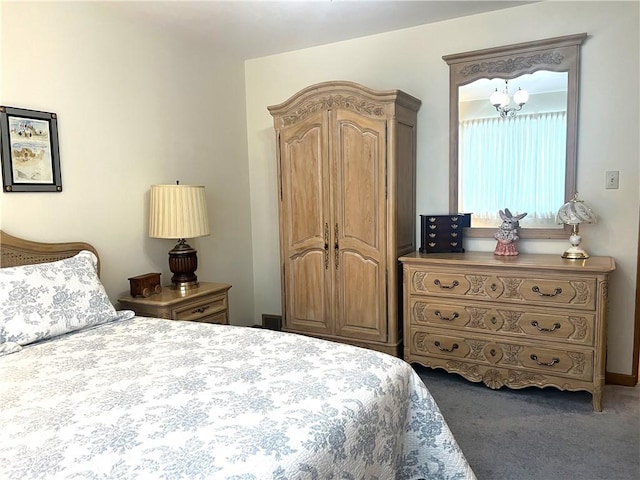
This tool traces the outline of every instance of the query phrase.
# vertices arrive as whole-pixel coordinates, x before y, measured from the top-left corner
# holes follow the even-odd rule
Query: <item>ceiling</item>
[[[310,1],[303,0],[291,1],[214,1],[177,0],[171,1],[120,1],[105,2],[104,7],[123,15],[155,23],[172,34],[187,36],[212,48],[218,48],[220,53],[242,60],[286,52],[379,33],[512,7],[535,2],[529,1],[465,1],[461,0],[433,1],[338,0]]]

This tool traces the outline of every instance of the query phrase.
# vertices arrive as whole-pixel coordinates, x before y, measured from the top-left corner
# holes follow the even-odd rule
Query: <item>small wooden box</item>
[[[160,293],[162,289],[160,282],[161,273],[146,273],[148,274],[139,275],[128,279],[130,283],[130,293],[132,297],[140,296],[147,297],[154,293]]]
[[[456,215],[420,215],[421,219],[421,242],[420,253],[464,252],[463,243],[463,229],[470,227],[471,219],[471,214],[458,214]]]

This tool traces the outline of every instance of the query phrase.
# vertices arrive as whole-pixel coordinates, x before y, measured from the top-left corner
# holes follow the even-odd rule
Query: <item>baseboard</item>
[[[630,375],[614,373],[606,372],[605,377],[605,383],[608,384],[627,386],[631,387],[635,387],[638,383],[638,379],[635,375]]]

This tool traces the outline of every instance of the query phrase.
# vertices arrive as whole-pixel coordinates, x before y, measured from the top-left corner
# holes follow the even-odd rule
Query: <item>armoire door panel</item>
[[[380,250],[380,242],[384,236],[385,204],[385,163],[386,155],[385,148],[386,122],[361,116],[351,111],[336,111],[335,115],[334,160],[334,191],[337,220],[341,228],[340,236],[360,243],[376,250]]]
[[[378,261],[362,256],[359,252],[344,250],[340,257],[340,263],[336,271],[337,280],[336,285],[340,286],[337,292],[336,333],[341,336],[357,339],[365,339],[377,341],[386,341],[386,313],[385,274]]]
[[[309,118],[307,122],[282,130],[280,137],[280,151],[281,199],[280,212],[283,256],[287,259],[284,267],[285,329],[300,329],[317,333],[331,333],[334,329],[328,325],[332,277],[327,274],[329,266],[328,236],[331,219],[329,211],[329,177],[327,136],[328,122],[326,114],[319,112]]]
[[[319,333],[331,333],[332,329],[327,322],[330,317],[328,313],[329,304],[327,300],[329,295],[326,270],[324,259],[324,250],[317,249],[313,251],[308,250],[302,254],[293,256],[285,269],[286,319],[286,328],[302,328],[307,331]]]
[[[341,336],[381,341],[386,341],[386,290],[385,271],[386,205],[384,192],[385,186],[386,150],[386,121],[367,117],[348,110],[339,110],[332,113],[334,152],[332,160],[334,213],[336,221],[334,226],[336,266],[334,283],[336,294],[336,333]]]
[[[297,128],[283,131],[281,138],[281,167],[282,182],[283,224],[286,228],[288,248],[294,248],[300,244],[312,242],[324,243],[324,225],[330,220],[325,218],[328,204],[328,181],[326,143],[326,118],[318,114],[316,120]]]

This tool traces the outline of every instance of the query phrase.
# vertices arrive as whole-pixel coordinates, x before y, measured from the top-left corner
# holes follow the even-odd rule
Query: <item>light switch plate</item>
[[[619,171],[607,171],[606,174],[606,179],[605,188],[608,189],[618,189],[619,187]]]

